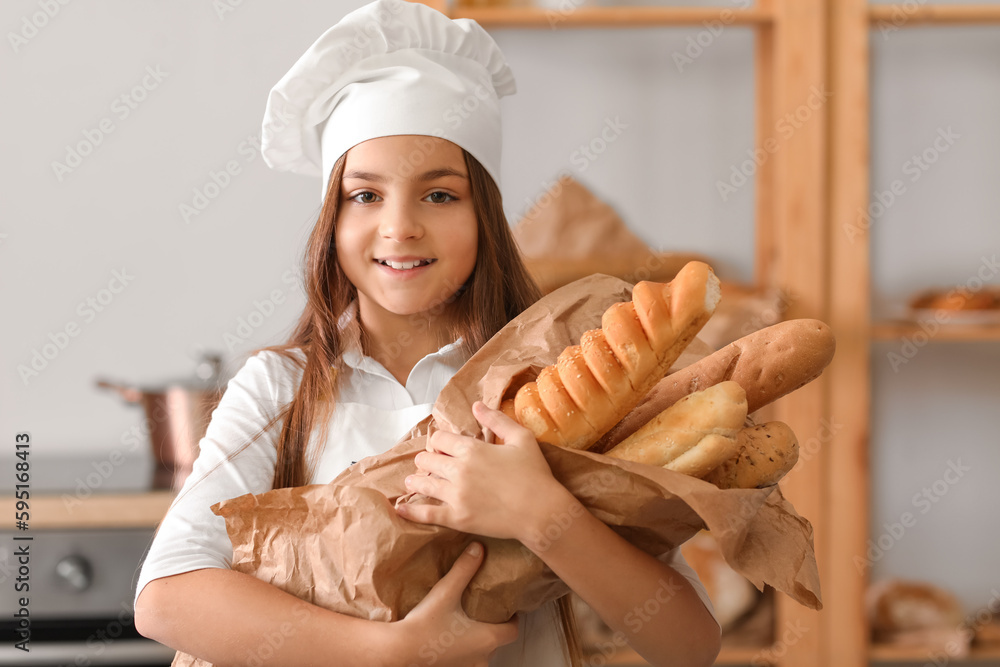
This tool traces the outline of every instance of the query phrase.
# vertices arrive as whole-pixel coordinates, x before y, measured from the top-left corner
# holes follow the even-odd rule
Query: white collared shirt
[[[232,548],[223,520],[209,509],[215,503],[249,493],[258,494],[271,490],[280,428],[273,427],[236,455],[231,453],[249,441],[293,397],[303,372],[276,353],[265,351],[252,356],[230,382],[213,415],[191,473],[159,527],[138,578],[135,597],[150,580],[208,567],[231,568]],[[417,361],[403,386],[384,366],[354,347],[344,352],[345,370],[331,418],[327,441],[322,445],[310,484],[326,484],[359,459],[387,451],[430,413],[440,391],[464,362],[460,339]],[[491,667],[562,665],[562,651],[554,602],[534,612],[521,615],[521,631],[516,643],[501,648],[490,662]],[[688,578],[711,612],[711,603],[697,577],[675,549],[668,563]],[[355,301],[339,323],[357,312]],[[309,442],[310,452],[319,445],[315,437]]]

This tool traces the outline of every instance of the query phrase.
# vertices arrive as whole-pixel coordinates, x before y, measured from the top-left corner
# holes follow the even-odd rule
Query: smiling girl
[[[202,441],[194,469],[159,528],[137,584],[135,623],[141,634],[218,665],[330,665],[553,666],[579,664],[579,651],[566,598],[500,624],[477,623],[464,615],[460,596],[484,558],[476,542],[404,619],[391,623],[362,620],[313,606],[253,577],[231,570],[232,552],[223,520],[209,510],[217,501],[276,488],[329,482],[355,461],[388,450],[429,414],[442,387],[477,349],[540,296],[520,257],[502,209],[499,187],[499,97],[514,92],[513,76],[492,39],[473,21],[451,20],[423,5],[396,0],[379,0],[352,13],[322,36],[272,91],[264,121],[264,154],[270,166],[319,175],[324,179],[324,204],[305,251],[306,307],[288,343],[259,350],[231,380]],[[441,506],[405,506],[405,518],[489,537],[516,539],[533,551],[614,629],[616,644],[628,643],[654,665],[711,665],[719,649],[719,630],[703,587],[675,550],[657,559],[635,548],[590,514],[552,475],[531,432],[479,402],[472,407],[479,423],[505,440],[502,446],[437,430],[415,461],[422,474],[406,480],[410,489],[442,500]],[[553,514],[576,517],[550,545],[533,542]],[[449,112],[471,99],[481,100],[461,122],[448,124]],[[428,653],[427,646],[449,636],[448,647]],[[294,555],[295,566],[308,566],[308,554]]]

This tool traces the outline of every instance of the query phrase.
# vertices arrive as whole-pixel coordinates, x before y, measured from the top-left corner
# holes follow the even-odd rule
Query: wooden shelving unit
[[[831,103],[829,183],[830,312],[828,320],[837,336],[837,355],[827,373],[831,383],[830,410],[844,427],[829,442],[829,477],[839,481],[830,487],[829,502],[840,510],[830,516],[830,533],[838,538],[826,553],[833,564],[824,581],[824,602],[839,611],[829,630],[829,655],[819,665],[862,667],[871,663],[929,663],[929,649],[870,644],[863,601],[867,578],[859,575],[851,563],[854,556],[865,553],[870,503],[868,457],[871,392],[871,345],[879,341],[918,341],[923,345],[939,342],[1000,341],[1000,325],[945,323],[934,329],[932,323],[907,320],[872,322],[870,254],[868,229],[850,239],[842,231],[852,225],[857,211],[866,209],[870,202],[869,180],[870,66],[869,41],[871,32],[889,27],[896,29],[933,25],[1000,25],[1000,5],[941,5],[914,3],[870,6],[867,0],[830,0],[830,83],[835,93]],[[1000,660],[1000,646],[974,646],[967,658],[948,657],[948,665]]]
[[[794,298],[785,317],[827,319],[828,286],[826,225],[827,109],[823,106],[810,111],[811,121],[799,124],[791,137],[778,136],[777,123],[799,110],[827,81],[827,3],[831,0],[757,0],[750,9],[721,6],[713,8],[656,7],[580,7],[566,11],[528,7],[489,7],[451,6],[444,0],[425,0],[429,5],[453,17],[473,18],[486,28],[624,28],[666,26],[702,26],[710,20],[754,30],[755,96],[754,109],[756,147],[778,146],[756,171],[755,287],[776,288]],[[826,594],[829,590],[828,547],[837,542],[829,537],[826,453],[800,463],[796,476],[783,486],[784,494],[813,525],[816,550]],[[821,614],[805,608],[783,596],[778,596],[775,627],[794,627],[804,629],[795,643],[782,647],[776,667],[824,664],[831,629],[845,620],[833,606]],[[772,405],[768,418],[784,421],[798,433],[812,433],[828,412],[828,383],[823,377]],[[764,647],[725,647],[718,664],[737,665],[759,660]],[[621,655],[623,665],[636,656]]]
[[[1000,324],[942,324],[936,327],[931,323],[922,323],[913,321],[901,320],[878,322],[873,324],[871,330],[871,337],[875,340],[888,340],[913,339],[921,340],[922,345],[927,343],[919,337],[924,335],[931,340],[945,342],[1000,341]]]
[[[774,663],[762,659],[762,653],[768,647],[724,646],[719,657],[714,664],[718,667],[727,666],[735,667],[749,665],[760,667],[773,665]],[[628,648],[601,662],[609,667],[644,667],[649,664],[633,651]]]
[[[898,26],[924,24],[979,24],[1000,23],[1000,5],[975,4],[961,5],[940,5],[912,3],[901,7],[900,4],[886,5],[870,5],[869,10],[870,19],[873,23],[884,22]]]
[[[928,662],[928,650],[924,648],[912,647],[902,647],[886,645],[872,644],[870,651],[870,658],[872,662],[887,663],[910,662],[924,664]],[[991,644],[989,645],[971,647],[969,654],[966,658],[949,658],[949,664],[962,664],[988,661],[993,662],[1000,660],[1000,644]]]
[[[901,3],[870,5],[867,0],[757,0],[751,8],[613,7],[581,7],[565,10],[524,7],[452,7],[444,0],[426,0],[430,5],[455,17],[471,17],[487,28],[614,28],[664,26],[698,26],[713,20],[754,30],[756,146],[774,138],[775,122],[798,109],[816,86],[835,91],[828,101],[786,141],[756,173],[756,283],[759,288],[777,287],[794,298],[786,318],[814,317],[830,323],[837,337],[837,356],[823,377],[775,404],[768,418],[785,421],[799,434],[815,433],[821,420],[835,414],[841,427],[825,440],[820,450],[781,488],[813,528],[825,608],[817,614],[778,595],[775,628],[795,627],[802,630],[801,638],[781,650],[774,666],[863,667],[871,663],[926,662],[927,651],[870,645],[863,601],[868,579],[858,575],[852,559],[866,550],[870,499],[868,457],[871,356],[872,342],[918,337],[927,331],[916,321],[871,322],[868,235],[850,241],[841,231],[869,202],[870,31],[888,25],[898,29],[932,25],[1000,25],[1000,5]],[[933,341],[1000,341],[1000,325],[946,324],[934,332]],[[725,648],[717,664],[759,664],[762,647]],[[1000,658],[1000,647],[974,647],[969,662]],[[621,654],[619,665],[644,664],[633,655]]]
[[[173,491],[155,491],[146,493],[126,494],[95,494],[82,499],[72,494],[31,496],[30,500],[30,530],[47,530],[89,528],[154,528],[164,516],[175,495]],[[11,496],[1,496],[0,509],[7,516],[14,516],[16,499]]]
[[[565,10],[534,7],[488,7],[460,6],[450,11],[451,18],[471,18],[487,28],[521,28],[582,27],[592,28],[609,27],[647,27],[671,25],[678,26],[690,25],[701,26],[706,22],[717,21],[727,25],[762,25],[772,22],[773,13],[764,9],[691,8],[646,6],[634,7],[608,7],[586,6]]]

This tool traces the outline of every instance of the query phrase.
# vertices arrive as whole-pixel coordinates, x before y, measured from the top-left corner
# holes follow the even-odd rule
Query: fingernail
[[[477,557],[481,555],[482,551],[482,546],[476,542],[472,542],[467,548],[467,552],[470,556]]]

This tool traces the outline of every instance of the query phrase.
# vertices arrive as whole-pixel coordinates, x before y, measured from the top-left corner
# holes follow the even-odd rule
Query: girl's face
[[[452,296],[471,274],[476,262],[478,229],[467,171],[460,147],[448,141],[429,136],[403,135],[370,139],[350,149],[346,156],[335,236],[338,261],[348,279],[357,289],[361,320],[369,324],[399,316],[441,311],[438,304]]]

